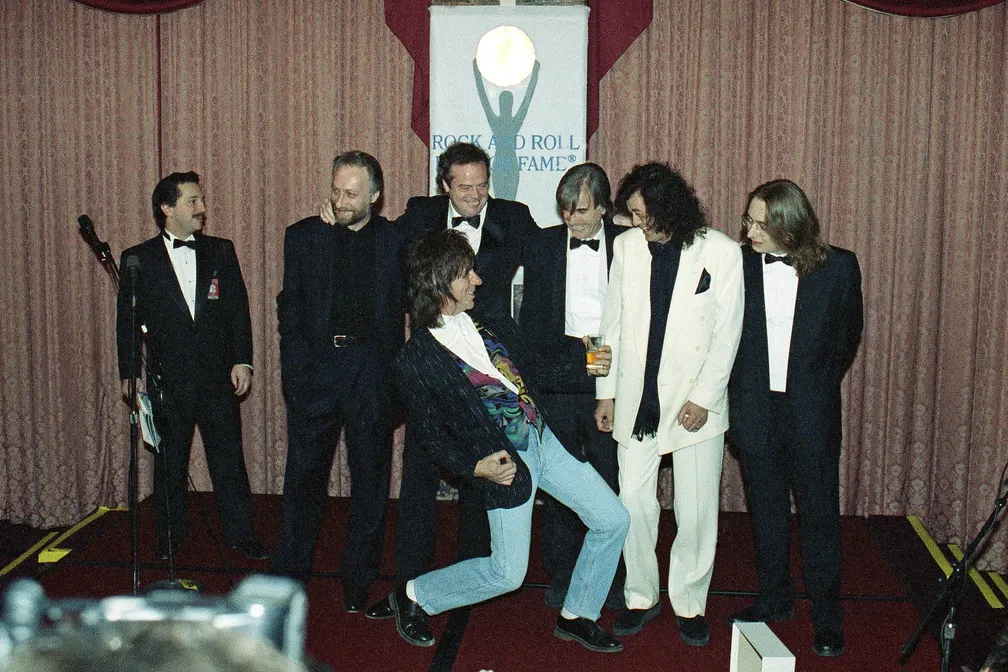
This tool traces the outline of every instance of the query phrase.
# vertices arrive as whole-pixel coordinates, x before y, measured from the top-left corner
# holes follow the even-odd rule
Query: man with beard
[[[158,557],[165,560],[183,544],[187,530],[187,475],[194,428],[199,426],[226,543],[251,558],[264,559],[270,557],[254,533],[250,488],[242,448],[239,398],[249,391],[252,378],[252,341],[248,297],[232,241],[202,234],[206,211],[197,173],[173,173],[159,181],[152,195],[153,214],[162,231],[158,236],[123,252],[121,267],[139,266],[137,285],[132,287],[126,272],[117,301],[117,346],[123,397],[129,394],[130,376],[140,376],[132,354],[142,334],[131,325],[130,297],[135,291],[137,320],[146,335],[147,388],[151,398],[155,422],[162,439],[159,455],[155,456],[153,498]]]
[[[403,344],[405,331],[399,252],[403,239],[386,219],[372,211],[383,191],[383,172],[376,158],[361,151],[351,151],[336,156],[333,162],[331,201],[336,223],[330,225],[317,216],[304,219],[287,228],[284,244],[284,280],[278,303],[282,380],[288,414],[288,450],[284,482],[282,531],[271,570],[305,581],[310,572],[323,515],[334,451],[341,429],[345,428],[351,488],[347,541],[339,564],[346,612],[357,613],[366,605],[368,589],[378,573],[388,489],[394,412],[387,393],[388,364]]]

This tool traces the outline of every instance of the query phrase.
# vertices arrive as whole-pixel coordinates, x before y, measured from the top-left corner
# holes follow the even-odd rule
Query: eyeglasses
[[[758,225],[761,229],[766,230],[766,222],[762,220],[762,222],[754,220],[747,214],[743,214],[741,217],[741,221],[742,225],[746,230],[750,230],[754,226]]]

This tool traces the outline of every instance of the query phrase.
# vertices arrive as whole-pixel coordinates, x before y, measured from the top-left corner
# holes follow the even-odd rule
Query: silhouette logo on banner
[[[520,179],[520,169],[517,153],[517,140],[521,126],[527,114],[537,83],[540,66],[539,60],[535,61],[530,79],[522,102],[516,113],[512,114],[514,95],[511,91],[506,89],[501,91],[498,98],[498,114],[494,114],[475,58],[473,67],[477,90],[486,117],[496,143],[491,172],[495,197],[510,200],[515,200]]]
[[[536,57],[534,46],[526,33],[514,26],[501,26],[488,32],[481,38],[473,64],[473,73],[477,91],[484,113],[491,130],[495,146],[491,168],[492,187],[495,197],[514,201],[518,191],[521,168],[517,154],[519,132],[529,110],[538,79],[540,64]],[[502,88],[498,96],[498,109],[495,115],[483,80],[484,76],[494,84]],[[532,71],[521,105],[514,111],[514,94],[509,88],[521,83]]]

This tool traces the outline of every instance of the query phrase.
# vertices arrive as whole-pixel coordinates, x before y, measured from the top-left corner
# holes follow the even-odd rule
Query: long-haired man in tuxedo
[[[730,380],[730,437],[738,447],[752,516],[760,590],[754,603],[729,617],[731,621],[778,621],[792,618],[795,589],[789,570],[790,494],[793,490],[797,506],[804,582],[812,601],[811,616],[815,632],[814,651],[821,656],[839,656],[845,648],[839,599],[841,578],[839,488],[839,462],[841,447],[841,381],[855,355],[862,331],[863,317],[860,268],[853,252],[825,244],[820,235],[819,221],[807,196],[794,182],[779,179],[760,185],[749,195],[742,219],[745,238],[743,253],[745,308],[741,342]]]

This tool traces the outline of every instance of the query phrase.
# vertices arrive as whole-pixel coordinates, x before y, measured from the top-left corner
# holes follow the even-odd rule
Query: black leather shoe
[[[367,608],[365,615],[368,619],[377,620],[382,620],[396,617],[395,610],[392,601],[391,594]]]
[[[366,587],[350,584],[344,584],[343,593],[343,600],[344,608],[347,613],[358,613],[364,610],[367,601],[368,591]]]
[[[554,635],[562,640],[575,641],[591,651],[606,653],[615,653],[623,650],[623,645],[603,629],[594,621],[581,617],[574,619],[566,619],[559,615]]]
[[[430,631],[427,621],[427,615],[419,605],[408,597],[404,586],[396,588],[390,597],[395,610],[397,630],[401,637],[410,644],[421,647],[429,647],[435,644],[434,638]]]
[[[256,560],[266,560],[270,558],[270,554],[257,538],[252,538],[230,546],[231,548],[238,551],[248,558]]]
[[[641,631],[645,623],[656,617],[660,611],[660,603],[658,603],[647,609],[628,609],[624,611],[615,619],[614,626],[614,634],[623,636],[636,634]]]
[[[825,630],[816,632],[814,637],[813,648],[817,655],[825,657],[838,657],[844,652],[845,646],[843,631],[831,631]]]
[[[697,647],[703,647],[708,643],[709,637],[709,627],[704,615],[698,615],[693,617],[676,617],[678,626],[682,640],[689,645]]]
[[[749,606],[730,615],[727,620],[730,625],[737,622],[770,622],[789,621],[793,616],[793,605],[783,608],[773,608],[754,602]]]

